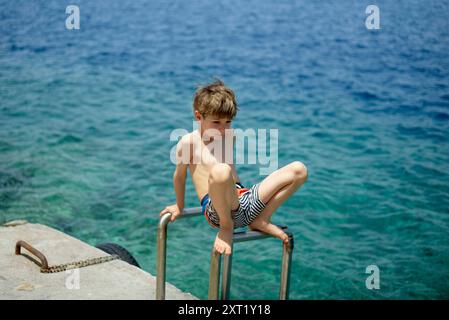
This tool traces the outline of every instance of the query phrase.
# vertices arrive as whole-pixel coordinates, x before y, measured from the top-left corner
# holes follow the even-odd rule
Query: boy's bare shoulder
[[[181,137],[177,144],[177,152],[178,162],[181,158],[183,163],[190,163],[193,159],[194,151],[194,147],[198,142],[200,138],[199,132],[195,131],[191,131],[193,132],[188,133]]]
[[[197,143],[199,138],[200,138],[198,133],[197,131],[193,131],[189,133],[188,133],[181,137],[180,141],[178,142],[178,146],[188,146],[186,145],[192,146],[196,143]]]

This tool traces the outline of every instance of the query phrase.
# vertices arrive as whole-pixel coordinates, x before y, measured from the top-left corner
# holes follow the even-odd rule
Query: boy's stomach
[[[200,201],[208,192],[209,187],[208,184],[209,174],[209,170],[207,170],[206,166],[202,165],[191,165],[190,168],[190,172],[195,189],[199,199]]]

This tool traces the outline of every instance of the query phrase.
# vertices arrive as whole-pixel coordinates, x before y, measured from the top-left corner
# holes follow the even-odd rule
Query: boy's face
[[[231,128],[232,119],[226,118],[219,118],[218,116],[210,115],[206,115],[205,117],[197,111],[195,111],[195,116],[196,120],[200,122],[201,133],[203,134],[207,129],[210,136],[215,136],[218,131],[221,137],[224,137],[226,128],[227,129]]]

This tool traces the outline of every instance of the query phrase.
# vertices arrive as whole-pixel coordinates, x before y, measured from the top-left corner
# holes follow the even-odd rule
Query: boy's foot
[[[249,226],[250,229],[260,231],[271,235],[275,237],[281,239],[286,245],[289,241],[289,238],[287,234],[280,228],[269,221],[259,220],[255,219]]]
[[[228,230],[224,229],[220,229],[216,237],[214,245],[215,250],[221,254],[231,255],[232,250],[231,248],[233,236],[233,231],[232,229]]]

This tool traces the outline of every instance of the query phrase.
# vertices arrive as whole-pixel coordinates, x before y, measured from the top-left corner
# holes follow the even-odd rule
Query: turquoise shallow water
[[[292,299],[412,299],[449,298],[449,109],[448,4],[443,1],[377,1],[381,11],[381,31],[368,31],[364,26],[366,1],[289,2],[285,1],[170,2],[72,1],[81,9],[81,30],[65,30],[65,5],[58,1],[0,1],[0,222],[22,218],[56,227],[89,243],[116,242],[130,250],[148,272],[155,273],[156,226],[160,209],[174,201],[171,179],[173,166],[169,160],[170,132],[176,128],[192,128],[191,99],[196,86],[218,75],[236,91],[241,109],[234,127],[279,128],[279,166],[301,159],[308,167],[310,176],[306,185],[279,210],[273,221],[289,225],[296,238],[291,287]],[[209,251],[215,233],[203,219],[176,222],[169,230],[168,281],[202,298],[207,296]],[[236,245],[231,295],[235,298],[273,299],[277,298],[281,252],[279,243],[273,239]],[[365,289],[365,268],[373,263],[380,268],[380,290]],[[258,166],[244,165],[238,168],[244,184],[259,182]],[[187,190],[187,205],[199,205],[190,184]]]

